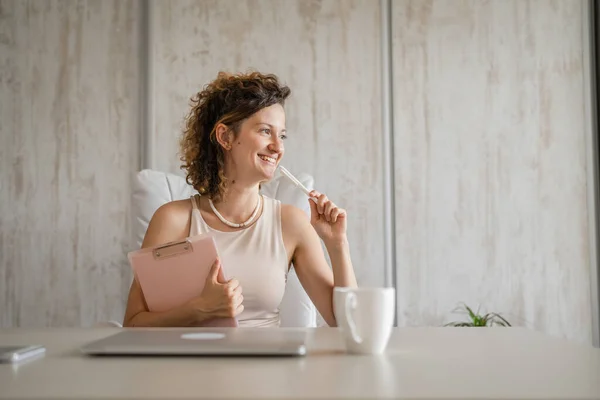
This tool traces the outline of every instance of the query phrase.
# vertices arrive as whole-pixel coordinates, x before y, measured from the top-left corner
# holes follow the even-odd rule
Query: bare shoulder
[[[291,233],[295,236],[300,235],[308,229],[311,229],[310,220],[308,216],[304,211],[297,207],[292,205],[286,204],[282,204],[281,207],[282,229],[287,232]]]
[[[149,224],[142,247],[150,246],[184,238],[188,236],[190,227],[191,203],[190,199],[183,199],[169,202],[159,207],[154,214]]]
[[[282,219],[286,219],[292,222],[296,222],[303,221],[310,222],[308,215],[304,211],[297,207],[293,205],[287,204],[281,204]]]
[[[166,203],[159,207],[155,213],[154,212],[153,220],[155,219],[167,222],[175,223],[182,220],[188,218],[192,207],[190,199],[186,199],[182,200],[177,200]]]

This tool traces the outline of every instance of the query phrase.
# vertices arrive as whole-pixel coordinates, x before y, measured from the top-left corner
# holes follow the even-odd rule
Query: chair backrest
[[[169,173],[146,169],[137,173],[133,188],[132,201],[133,222],[132,227],[133,241],[132,245],[135,249],[140,247],[150,220],[154,213],[161,205],[174,200],[186,199],[197,192],[188,184],[183,177]],[[281,327],[316,327],[316,309],[301,285],[292,267],[289,273],[284,296],[280,307]],[[266,196],[280,200],[283,204],[292,204],[310,214],[310,209],[305,195],[284,177],[278,176],[261,186],[261,192]],[[296,177],[308,188],[313,188],[314,182],[312,177],[306,174],[300,174]]]

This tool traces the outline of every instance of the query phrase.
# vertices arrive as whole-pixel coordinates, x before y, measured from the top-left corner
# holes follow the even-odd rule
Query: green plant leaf
[[[444,326],[459,327],[471,327],[475,326],[471,323],[469,322],[454,322],[447,324]]]
[[[482,319],[484,322],[483,326],[488,326],[489,324],[493,324],[493,318],[489,312],[482,317]]]
[[[463,302],[452,311],[455,312],[466,312],[470,320],[469,322],[458,322],[460,321],[451,322],[443,326],[464,327],[483,327],[492,326],[496,325],[506,327],[513,326],[503,317],[497,313],[487,313],[483,316],[479,315],[479,306],[477,312],[473,312],[473,311],[467,304]]]
[[[472,308],[469,308],[465,303],[465,307],[468,312],[470,317],[471,317],[472,320],[475,320],[476,318],[476,316],[471,309]]]
[[[495,313],[492,313],[492,315],[496,318],[500,319],[504,325],[502,326],[512,326],[506,319],[499,314]]]

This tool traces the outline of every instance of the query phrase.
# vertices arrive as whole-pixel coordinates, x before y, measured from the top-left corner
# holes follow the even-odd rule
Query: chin
[[[275,175],[275,171],[273,170],[272,172],[268,173],[263,173],[261,177],[261,182],[269,181],[273,179]]]
[[[277,168],[276,164],[275,166],[270,166],[266,168],[263,166],[259,166],[258,171],[257,170],[259,177],[260,181],[269,180],[273,179]]]

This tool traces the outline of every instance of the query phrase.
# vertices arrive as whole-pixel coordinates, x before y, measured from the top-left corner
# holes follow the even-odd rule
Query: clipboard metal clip
[[[171,242],[153,249],[153,255],[154,259],[158,260],[178,255],[183,253],[187,253],[193,251],[192,246],[190,242],[186,238],[186,240],[175,242]]]

